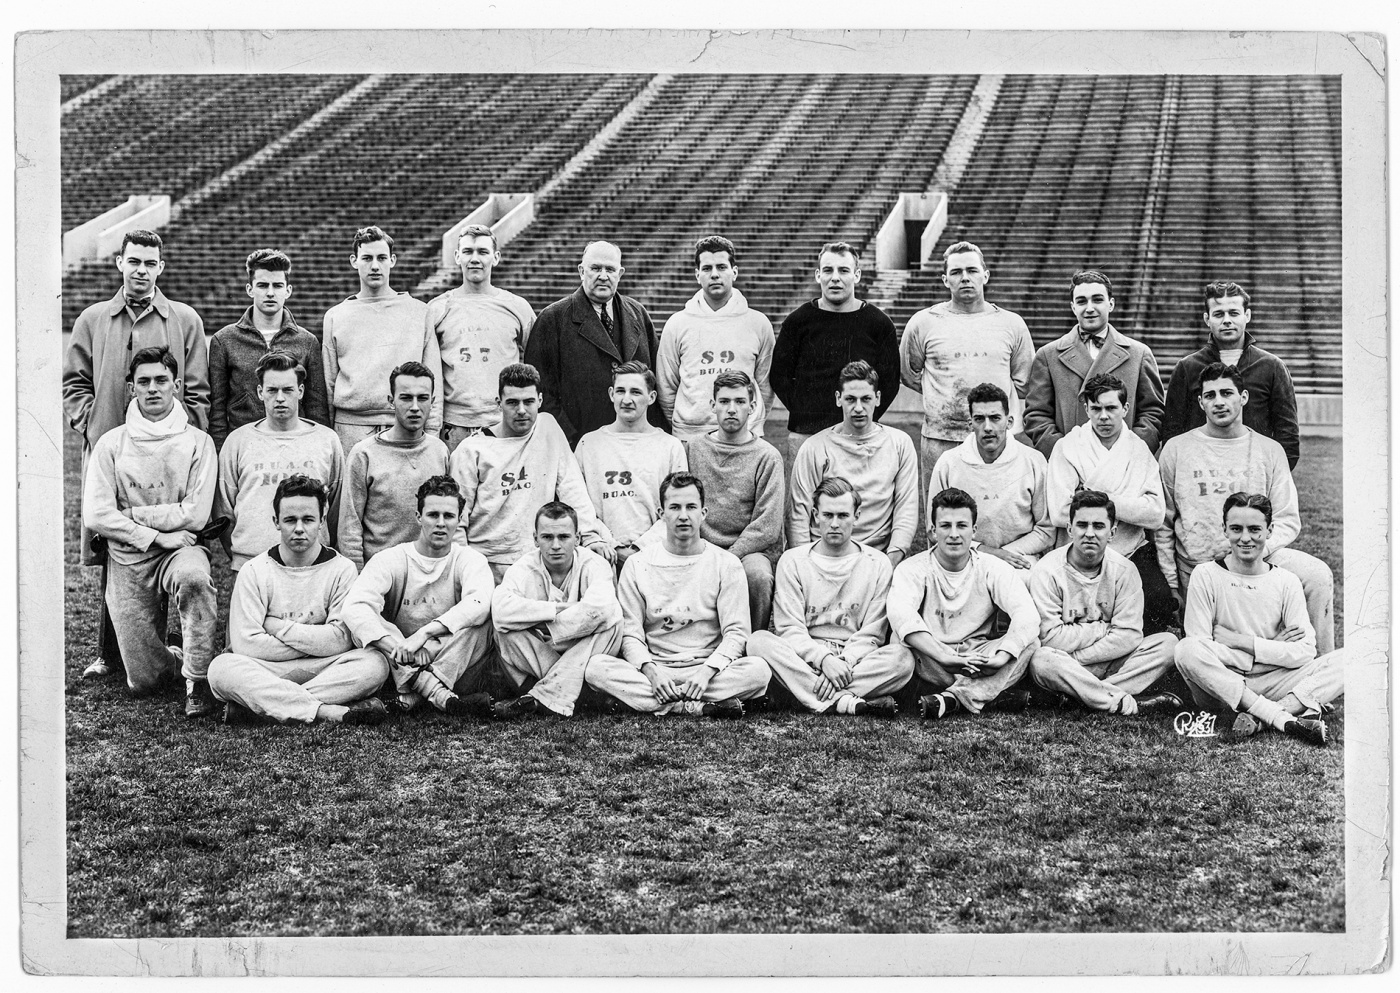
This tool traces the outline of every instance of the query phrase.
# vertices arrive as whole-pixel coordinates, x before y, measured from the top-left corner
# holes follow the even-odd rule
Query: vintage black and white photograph
[[[941,32],[457,32],[374,45],[357,33],[174,33],[31,35],[15,91],[20,153],[45,167],[17,172],[21,236],[54,265],[20,295],[20,589],[22,736],[31,735],[22,811],[44,819],[27,857],[26,953],[32,971],[110,974],[405,974],[425,969],[403,946],[315,939],[436,938],[441,974],[1358,973],[1387,962],[1389,881],[1372,870],[1389,827],[1384,46],[1374,35],[1135,36],[1112,67],[1080,65],[1070,35],[984,35],[976,52]],[[591,943],[496,945],[469,939],[565,937]],[[700,935],[703,953],[677,957],[673,937]]]

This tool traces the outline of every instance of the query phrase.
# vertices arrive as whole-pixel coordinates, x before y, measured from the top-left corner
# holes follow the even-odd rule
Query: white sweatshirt
[[[743,294],[736,288],[725,306],[716,311],[705,302],[703,289],[697,292],[682,309],[669,318],[660,337],[656,366],[659,400],[676,437],[683,440],[712,431],[718,426],[711,405],[714,378],[720,373],[731,370],[746,372],[759,390],[748,426],[755,436],[762,437],[766,411],[772,407],[772,391],[768,381],[776,334],[767,316],[750,309]]]
[[[562,588],[555,586],[538,550],[525,555],[509,567],[492,596],[492,620],[496,630],[503,632],[520,631],[543,623],[555,645],[571,642],[622,620],[622,610],[616,594],[613,568],[603,557],[580,547],[575,552],[573,563]],[[572,604],[561,612],[556,609],[555,604]]]
[[[1046,460],[1040,452],[1008,435],[1003,452],[991,463],[985,463],[978,450],[975,436],[969,435],[962,444],[943,453],[934,467],[928,487],[928,501],[945,488],[954,487],[967,491],[977,502],[976,536],[981,544],[1037,557],[1053,547],[1054,537],[1046,507]],[[925,523],[930,517],[928,505],[924,509]]]
[[[125,424],[103,434],[91,450],[83,493],[83,520],[86,527],[109,540],[108,553],[113,562],[135,564],[165,553],[150,546],[158,534],[201,529],[208,523],[216,492],[217,458],[213,441],[207,434],[190,424],[184,406],[178,403],[160,421],[150,421],[141,414],[135,399],[127,407]]]
[[[1125,427],[1111,448],[1105,448],[1096,435],[1090,423],[1077,426],[1056,442],[1049,461],[1047,481],[1047,499],[1051,524],[1060,528],[1069,528],[1069,510],[1075,491],[1081,487],[1105,492],[1114,502],[1118,525],[1109,547],[1125,556],[1133,555],[1147,540],[1144,531],[1162,528],[1165,510],[1161,475],[1157,461],[1141,438]]]
[[[426,318],[427,305],[403,291],[383,299],[362,299],[354,295],[331,308],[324,316],[322,355],[328,402],[334,423],[361,425],[388,425],[393,423],[389,377],[393,369],[408,361],[421,362],[434,376],[434,397],[426,429],[435,434],[442,424],[443,394],[441,361],[436,337],[428,333]]]
[[[606,426],[582,436],[574,452],[590,499],[604,525],[604,539],[614,546],[630,545],[659,519],[659,485],[669,473],[687,470],[687,458],[684,446],[678,439],[656,428],[640,433],[623,433]]]
[[[959,573],[948,572],[937,561],[932,548],[903,560],[894,571],[887,609],[893,635],[907,645],[909,635],[923,631],[960,654],[972,654],[993,640],[993,625],[998,609],[1007,612],[1010,621],[1007,633],[999,639],[999,649],[1017,656],[1037,638],[1040,623],[1036,608],[1025,585],[1012,567],[992,556],[972,551],[967,566]]]
[[[861,494],[861,506],[853,538],[880,551],[901,550],[908,553],[918,528],[918,455],[911,440],[903,431],[876,424],[871,435],[859,440],[839,432],[841,425],[823,430],[803,442],[793,466],[787,540],[789,548],[811,543],[812,494],[825,476],[843,476]]]
[[[887,555],[855,542],[856,553],[836,558],[817,553],[818,542],[785,551],[777,565],[773,609],[774,631],[814,669],[832,652],[829,642],[841,646],[840,656],[853,663],[889,641],[889,628],[885,605],[894,572]]]
[[[1229,571],[1220,561],[1200,564],[1192,573],[1184,617],[1185,636],[1214,640],[1216,625],[1254,638],[1254,656],[1238,649],[1230,649],[1232,668],[1247,673],[1257,664],[1293,668],[1304,665],[1316,657],[1316,642],[1300,580],[1292,572],[1272,566],[1263,575],[1247,576]],[[1303,640],[1292,642],[1279,640],[1279,635],[1290,626],[1306,632]]]
[[[340,614],[344,602],[356,578],[355,566],[348,559],[323,546],[322,556],[310,566],[292,567],[282,562],[280,544],[251,558],[238,573],[230,605],[228,632],[233,652],[265,661],[289,661],[302,658],[326,658],[350,650],[354,645]]]
[[[492,564],[512,564],[533,548],[534,516],[541,506],[557,499],[571,506],[579,516],[580,544],[585,546],[601,539],[601,526],[564,433],[552,415],[541,412],[529,434],[511,438],[476,435],[463,440],[451,456],[450,472],[459,485],[466,502],[463,510],[464,534],[458,534],[471,547],[480,551]]]
[[[443,421],[448,425],[467,427],[490,427],[500,422],[500,410],[497,404],[499,373],[504,366],[523,361],[526,344],[536,316],[529,303],[517,295],[494,286],[488,294],[469,293],[460,286],[439,295],[429,302],[426,318],[430,334],[437,340],[442,366]]]
[[[450,634],[486,623],[495,582],[488,564],[478,551],[452,544],[446,556],[434,558],[420,554],[412,541],[382,551],[369,561],[349,592],[342,609],[342,617],[357,645],[364,648],[385,635],[409,636],[435,620],[446,626]]]
[[[663,665],[683,666],[708,663],[720,670],[744,655],[751,630],[746,576],[739,558],[705,541],[700,555],[678,556],[667,551],[663,542],[651,545],[632,555],[623,567],[617,590],[624,617],[623,657],[639,669],[650,660]]]
[[[1032,567],[1029,582],[1030,593],[1040,616],[1040,641],[1043,646],[1060,650],[1086,665],[1106,662],[1127,656],[1137,649],[1143,639],[1144,594],[1136,567],[1121,554],[1108,547],[1098,575],[1090,576],[1075,569],[1068,561],[1069,545],[1050,551]]]

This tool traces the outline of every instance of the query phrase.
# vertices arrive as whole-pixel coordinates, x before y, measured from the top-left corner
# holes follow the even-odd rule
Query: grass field
[[[93,652],[97,572],[76,566],[78,439],[66,433],[66,588],[68,930],[71,937],[775,931],[1337,931],[1344,930],[1342,746],[1316,750],[1272,734],[1240,741],[1179,739],[1165,718],[1130,720],[1078,712],[993,715],[926,726],[908,715],[886,723],[779,712],[732,722],[586,716],[503,725],[414,717],[372,729],[329,726],[239,728],[184,720],[176,695],[132,701],[118,682],[84,683],[78,677]],[[1306,527],[1297,545],[1327,560],[1336,574],[1341,616],[1341,440],[1305,439],[1297,477]]]

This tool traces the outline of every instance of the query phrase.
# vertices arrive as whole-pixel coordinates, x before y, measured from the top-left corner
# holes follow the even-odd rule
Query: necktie
[[[600,305],[599,313],[601,322],[605,330],[611,336],[613,332],[613,323],[608,311],[607,304]]]

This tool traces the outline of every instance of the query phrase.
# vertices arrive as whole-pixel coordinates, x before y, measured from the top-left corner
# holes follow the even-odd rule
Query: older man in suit
[[[587,244],[578,271],[583,285],[571,295],[551,304],[538,316],[525,350],[524,361],[540,371],[543,412],[553,415],[573,448],[583,435],[613,421],[615,414],[609,393],[614,365],[638,359],[654,370],[658,336],[648,311],[638,302],[617,292],[624,271],[619,247],[602,241]],[[665,426],[659,406],[653,405],[647,416],[654,425]]]
[[[1112,283],[1104,273],[1094,270],[1077,271],[1071,279],[1072,307],[1078,324],[1064,336],[1039,348],[1032,363],[1023,417],[1024,430],[1036,448],[1049,458],[1057,441],[1088,419],[1084,405],[1079,399],[1085,381],[1098,374],[1111,374],[1129,386],[1125,421],[1155,455],[1160,445],[1159,433],[1164,413],[1164,392],[1154,355],[1145,344],[1121,334],[1108,320],[1114,308]]]

